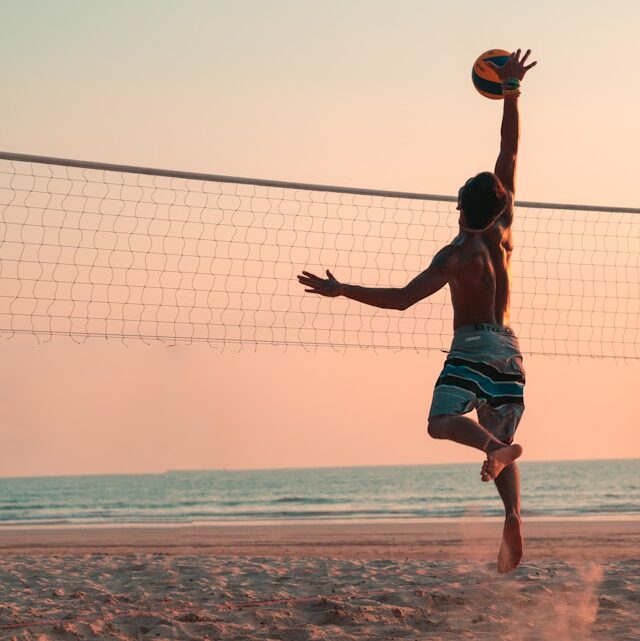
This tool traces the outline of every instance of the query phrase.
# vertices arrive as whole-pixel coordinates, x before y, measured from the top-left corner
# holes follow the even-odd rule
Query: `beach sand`
[[[225,526],[0,529],[0,639],[45,641],[81,639],[120,640],[138,639],[323,641],[400,639],[445,641],[457,639],[520,641],[640,641],[640,521],[533,521],[526,524],[525,558],[516,572],[506,576],[497,575],[494,565],[502,528],[499,522],[462,521],[442,523],[317,524]]]

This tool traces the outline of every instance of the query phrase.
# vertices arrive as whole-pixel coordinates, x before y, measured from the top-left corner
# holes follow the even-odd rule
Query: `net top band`
[[[401,198],[432,201],[457,202],[457,198],[453,196],[397,191],[327,185],[232,176],[144,167],[109,163],[88,161],[0,151],[0,159],[10,161],[45,164],[98,170],[151,175],[182,179],[253,185],[286,189],[354,194],[393,198]],[[640,208],[539,202],[527,201],[516,201],[514,206],[522,208],[549,209],[561,209],[579,211],[605,211],[615,213],[640,214]]]

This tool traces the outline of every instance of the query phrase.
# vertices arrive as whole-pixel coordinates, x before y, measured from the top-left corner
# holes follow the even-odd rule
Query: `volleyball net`
[[[374,287],[401,287],[428,266],[436,251],[456,236],[458,215],[454,197],[276,182],[0,153],[0,335],[32,334],[44,341],[63,334],[79,342],[94,337],[173,342],[204,342],[214,346],[236,344],[347,348],[447,350],[452,335],[452,311],[447,287],[405,311],[379,309],[340,297],[328,298],[306,293],[295,277],[303,270],[322,275],[329,268],[339,281]],[[519,202],[515,211],[511,321],[525,353],[640,359],[640,210]]]

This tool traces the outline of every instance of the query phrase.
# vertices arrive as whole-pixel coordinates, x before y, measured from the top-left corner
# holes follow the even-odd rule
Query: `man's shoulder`
[[[431,264],[442,271],[446,271],[450,277],[454,277],[461,271],[467,271],[470,262],[475,263],[480,257],[485,256],[487,251],[485,242],[481,239],[473,236],[467,237],[462,237],[458,236],[449,244],[440,249],[435,255]]]
[[[433,266],[441,268],[449,266],[452,262],[461,252],[461,245],[455,238],[454,241],[438,250],[434,256],[432,263]]]

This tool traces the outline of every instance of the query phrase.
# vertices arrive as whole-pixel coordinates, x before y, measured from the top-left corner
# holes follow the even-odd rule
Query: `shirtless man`
[[[308,288],[304,291],[328,296],[342,296],[377,307],[404,310],[449,284],[454,312],[454,336],[452,346],[436,385],[429,417],[428,432],[433,438],[447,439],[481,450],[487,454],[480,474],[483,481],[493,480],[504,504],[506,513],[502,542],[498,557],[498,571],[503,573],[515,570],[522,557],[523,542],[520,513],[520,483],[516,459],[522,455],[522,447],[513,443],[513,438],[524,409],[523,394],[525,375],[517,339],[509,325],[510,279],[510,261],[513,245],[511,226],[513,218],[516,161],[519,135],[518,101],[520,81],[535,62],[525,66],[530,50],[522,56],[518,49],[501,68],[491,63],[502,81],[504,101],[500,150],[494,173],[484,172],[472,177],[459,190],[458,203],[460,231],[451,243],[437,252],[430,266],[403,288],[371,288],[339,283],[328,269],[326,280],[305,271],[297,279]],[[478,421],[463,415],[477,409]]]

